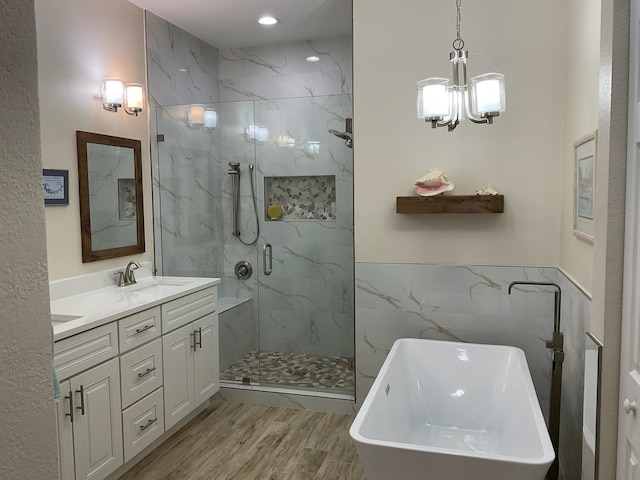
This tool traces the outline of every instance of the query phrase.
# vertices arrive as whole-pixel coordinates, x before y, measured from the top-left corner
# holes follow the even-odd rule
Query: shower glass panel
[[[352,150],[344,145],[344,141],[330,134],[329,129],[343,130],[346,118],[351,118],[351,105],[349,96],[333,96],[261,101],[255,103],[255,122],[269,131],[269,141],[256,143],[256,152],[259,168],[259,206],[263,222],[259,252],[263,257],[259,274],[259,321],[261,359],[260,384],[350,392],[354,391],[354,374],[353,370],[354,342],[353,171]]]
[[[330,134],[328,129],[343,130],[352,110],[350,96],[335,96],[221,103],[205,106],[217,112],[218,128],[209,128],[194,122],[188,105],[157,108],[158,133],[164,135],[164,141],[158,143],[158,159],[154,173],[156,201],[156,250],[163,275],[210,276],[223,278],[219,290],[221,304],[249,299],[240,318],[220,323],[221,380],[228,385],[249,384],[254,388],[282,388],[354,395],[354,263],[353,230],[353,171],[352,150],[344,145],[345,141]],[[230,161],[240,163],[238,236],[233,236],[233,175],[228,174]],[[239,280],[233,272],[237,261],[248,260],[253,266],[252,278]],[[253,245],[257,232],[250,177],[254,174],[260,235]],[[250,164],[256,165],[252,174]]]

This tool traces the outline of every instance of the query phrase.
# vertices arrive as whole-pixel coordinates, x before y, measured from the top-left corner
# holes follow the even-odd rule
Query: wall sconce
[[[134,83],[128,84],[118,79],[108,79],[103,82],[101,95],[102,103],[105,110],[112,112],[116,112],[124,105],[124,111],[130,115],[137,116],[144,110],[144,89],[143,85]]]
[[[193,127],[199,127],[203,126],[206,128],[218,128],[218,120],[217,111],[212,108],[208,108],[198,105],[191,105],[187,112],[187,120],[189,125]]]

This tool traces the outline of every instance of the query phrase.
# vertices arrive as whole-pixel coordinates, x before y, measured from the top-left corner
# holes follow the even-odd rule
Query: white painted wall
[[[452,134],[443,129],[434,130],[416,118],[415,107],[416,81],[431,76],[451,77],[448,55],[455,35],[455,3],[449,0],[389,2],[381,0],[354,0],[354,105],[356,220],[356,262],[375,262],[522,265],[558,265],[560,244],[562,133],[564,54],[564,3],[553,0],[522,2],[495,0],[462,3],[462,36],[470,53],[469,65],[471,76],[496,69],[506,75],[507,112],[491,126],[463,124]],[[395,196],[413,195],[413,181],[433,166],[443,168],[456,185],[455,194],[472,194],[476,189],[489,183],[505,196],[505,213],[493,215],[396,215]]]
[[[47,241],[50,281],[125,265],[130,260],[153,261],[153,232],[149,140],[148,109],[139,117],[130,116],[123,112],[111,113],[102,109],[100,101],[97,97],[103,78],[118,77],[130,82],[146,85],[146,77],[143,11],[125,0],[60,0],[53,2],[46,0],[35,0],[36,11],[43,167],[48,168],[69,169],[70,205],[66,207],[46,207]],[[82,264],[81,250],[76,143],[75,130],[80,130],[141,140],[142,146],[146,252],[142,255]]]
[[[562,217],[560,233],[560,267],[590,294],[592,287],[593,255],[593,245],[579,239],[573,234],[574,198],[574,142],[597,129],[598,123],[598,91],[600,55],[600,36],[594,33],[600,30],[601,0],[566,0],[564,87],[564,101],[562,155]]]
[[[51,358],[51,340],[43,202],[38,119],[37,76],[35,22],[33,2],[21,0],[0,0],[0,77],[2,85],[0,89],[0,136],[1,140],[0,159],[2,170],[0,177],[0,200],[3,206],[0,210],[0,306],[0,324],[2,331],[0,339],[0,477],[4,480],[50,480],[57,477],[57,453]]]

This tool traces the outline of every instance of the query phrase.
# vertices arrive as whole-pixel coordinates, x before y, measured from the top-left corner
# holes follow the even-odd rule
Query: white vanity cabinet
[[[217,290],[211,279],[180,279],[173,283],[165,283],[167,292],[182,283],[208,283],[205,288],[191,289],[180,295],[172,294],[164,302],[154,293],[150,302],[108,317],[84,328],[75,328],[72,334],[56,341],[54,345],[54,367],[61,382],[61,395],[55,402],[58,427],[59,473],[61,480],[101,480],[118,474],[110,475],[159,439],[168,438],[164,433],[219,390]],[[113,301],[139,299],[141,290],[129,291],[117,289]],[[82,298],[82,304],[108,304],[107,300],[92,301]]]
[[[211,313],[200,319],[177,329],[163,336],[164,392],[165,420],[165,428],[170,428],[187,415],[196,407],[218,391],[219,387],[218,342],[218,313]]]
[[[58,460],[58,473],[61,480],[74,480],[75,476],[73,442],[73,424],[71,420],[73,414],[73,393],[71,389],[69,381],[60,382],[60,396],[55,399],[55,408],[57,420]]]
[[[119,360],[115,358],[70,379],[70,384],[74,397],[74,418],[73,425],[75,470],[76,480],[92,479],[103,479],[123,464],[122,422],[121,421]]]

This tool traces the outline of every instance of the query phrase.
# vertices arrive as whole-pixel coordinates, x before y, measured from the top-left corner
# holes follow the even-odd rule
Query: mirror
[[[112,258],[144,252],[144,230],[142,180],[141,141],[86,132],[76,131],[78,163],[82,251],[83,263]]]
[[[583,422],[582,471],[582,479],[587,480],[594,480],[598,479],[599,449],[600,437],[599,433],[600,427],[600,394],[602,363],[602,343],[589,332],[586,333],[585,356]]]

